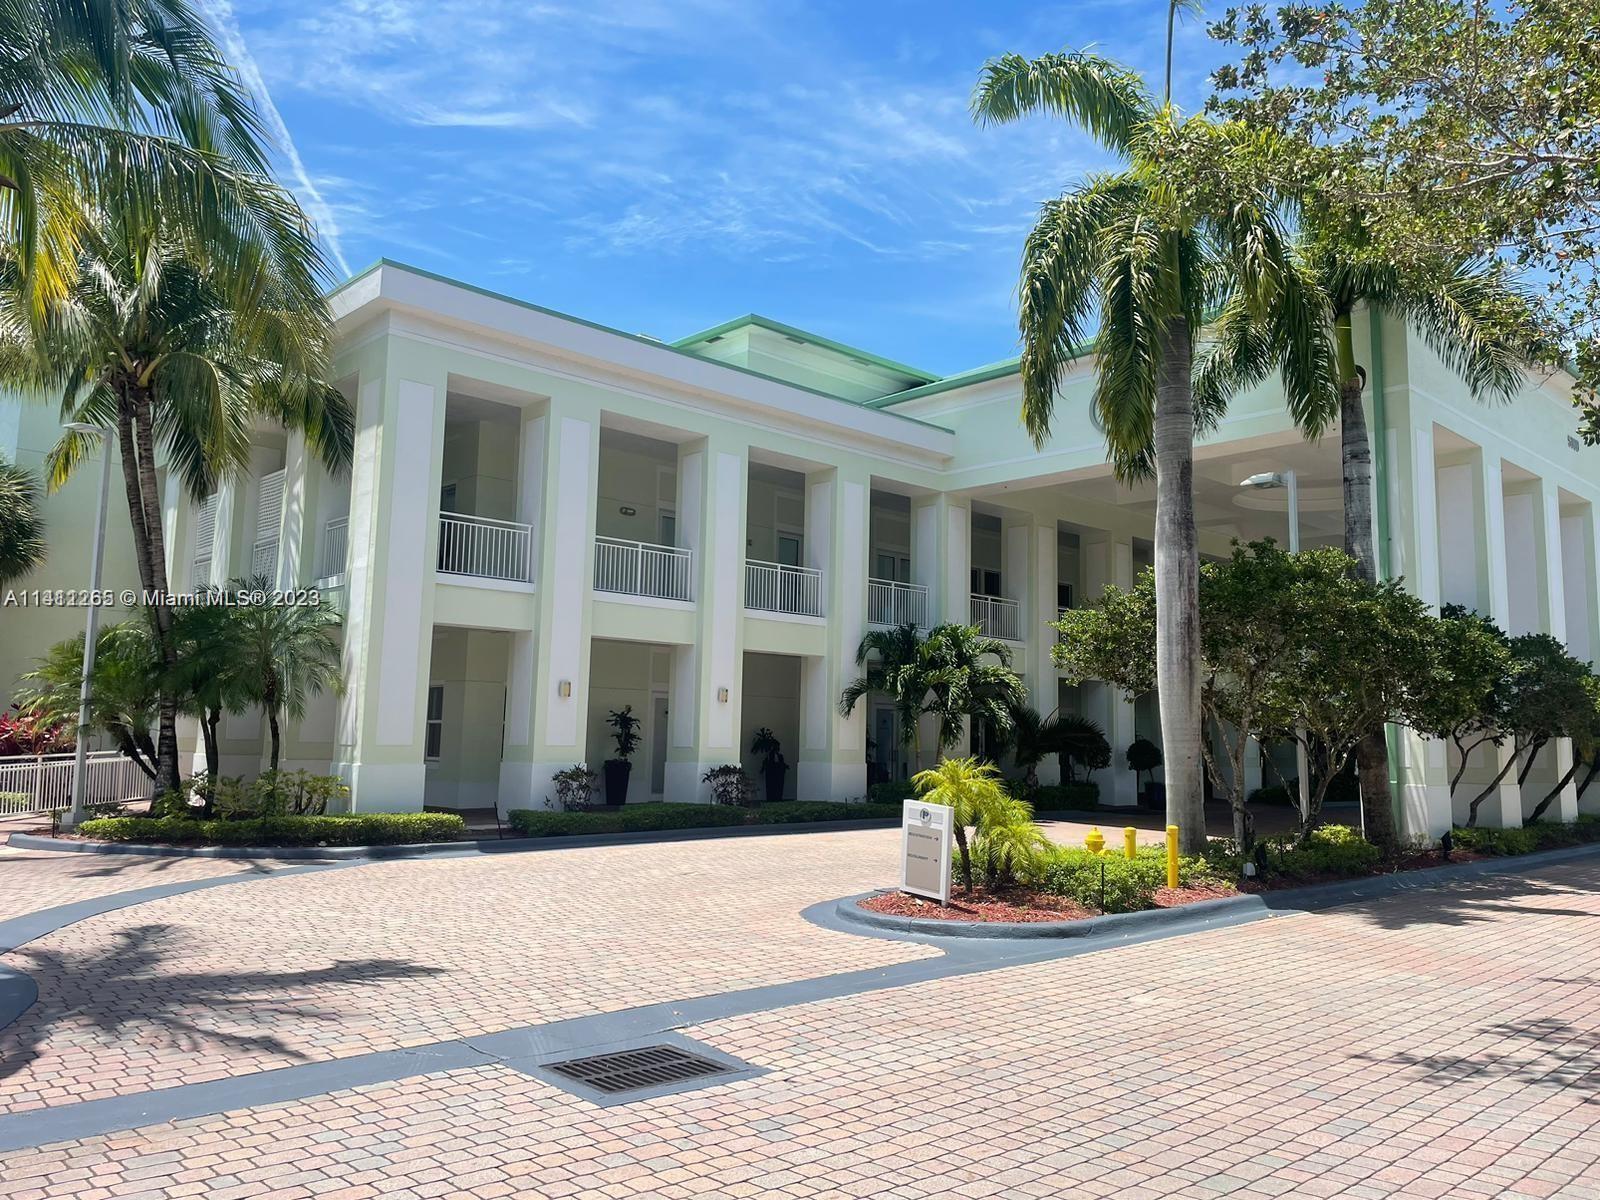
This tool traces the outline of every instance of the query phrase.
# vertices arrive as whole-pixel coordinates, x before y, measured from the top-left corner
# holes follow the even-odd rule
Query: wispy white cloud
[[[202,7],[228,58],[240,75],[242,81],[254,95],[258,109],[276,143],[276,147],[288,166],[293,188],[342,274],[349,275],[351,270],[341,247],[339,222],[307,170],[294,141],[240,32],[229,0],[201,0]]]

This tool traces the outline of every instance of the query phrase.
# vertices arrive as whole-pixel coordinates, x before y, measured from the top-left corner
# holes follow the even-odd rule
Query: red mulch
[[[1238,894],[1238,889],[1225,883],[1175,888],[1160,887],[1156,890],[1154,902],[1156,908],[1169,908],[1202,901],[1232,896]]]
[[[1382,863],[1365,876],[1329,873],[1293,878],[1281,875],[1273,875],[1264,880],[1256,879],[1242,880],[1240,889],[1252,894],[1367,878],[1447,865],[1442,852],[1434,849],[1406,853],[1394,863]],[[1449,854],[1448,865],[1478,861],[1492,856],[1458,849]]]
[[[1097,914],[1071,900],[1025,888],[1008,889],[994,894],[977,887],[972,893],[959,893],[945,906],[901,892],[886,892],[860,901],[860,906],[874,912],[897,916],[963,921],[1031,923],[1083,919]]]

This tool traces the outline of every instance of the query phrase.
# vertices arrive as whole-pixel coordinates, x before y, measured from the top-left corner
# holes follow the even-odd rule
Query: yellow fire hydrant
[[[1124,843],[1125,857],[1129,860],[1135,859],[1137,855],[1137,831],[1135,827],[1124,827]]]
[[[1092,853],[1098,855],[1103,852],[1105,845],[1105,838],[1097,827],[1092,827],[1085,840],[1086,847]]]

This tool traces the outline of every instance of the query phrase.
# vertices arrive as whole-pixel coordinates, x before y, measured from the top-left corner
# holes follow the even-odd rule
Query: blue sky
[[[384,255],[609,325],[670,340],[751,310],[943,374],[1015,354],[1014,286],[1018,250],[1037,203],[1107,160],[1080,135],[1047,118],[988,131],[972,125],[966,104],[982,61],[1006,49],[1028,53],[1091,44],[1158,77],[1166,9],[1159,0],[1083,0],[1077,4],[877,0],[585,0],[203,0],[231,53],[281,123],[282,171],[322,228],[331,256],[355,270]],[[1177,96],[1192,108],[1206,95],[1205,72],[1218,53],[1194,19],[1179,32]]]

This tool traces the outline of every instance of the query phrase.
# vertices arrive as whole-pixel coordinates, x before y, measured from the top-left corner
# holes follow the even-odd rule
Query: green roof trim
[[[329,298],[386,266],[521,308],[694,360],[698,363],[730,371],[828,400],[858,408],[864,406],[826,392],[745,367],[712,359],[683,348],[678,344],[624,331],[409,264],[387,258],[380,258],[331,289]],[[952,433],[948,428],[905,414],[889,412],[885,415],[944,433]]]
[[[865,407],[882,410],[903,402],[1020,373],[1020,357],[979,367],[866,402]]]
[[[755,326],[825,349],[835,352],[901,376],[931,382],[938,380],[938,375],[887,358],[757,314],[750,313],[670,343],[675,348],[684,349],[740,329]]]

